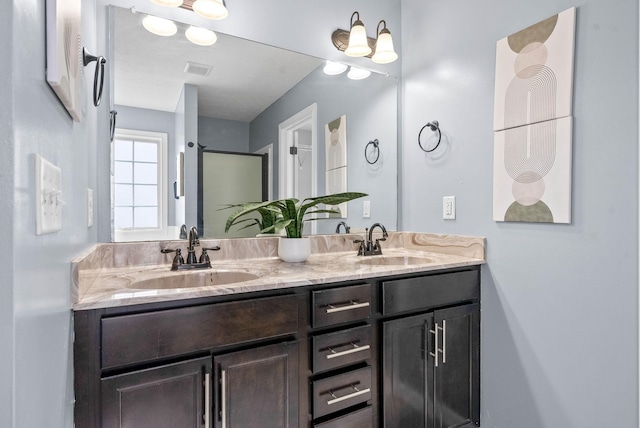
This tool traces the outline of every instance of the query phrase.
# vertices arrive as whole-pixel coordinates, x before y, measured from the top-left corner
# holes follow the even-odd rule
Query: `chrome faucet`
[[[340,233],[340,226],[343,226],[346,234],[349,234],[350,232],[350,227],[343,221],[342,221],[337,225],[335,233]]]
[[[196,256],[195,251],[195,247],[200,245],[199,235],[196,227],[192,227],[189,231],[188,238],[188,253],[186,261],[184,259],[181,254],[181,249],[161,249],[161,252],[165,254],[170,253],[176,253],[172,262],[171,271],[181,270],[210,268],[211,266],[210,258],[207,251],[217,251],[221,248],[217,246],[206,248],[202,248],[202,252],[199,260]]]
[[[382,255],[380,241],[385,241],[388,236],[386,229],[382,224],[378,223],[374,223],[369,229],[365,229],[365,239],[361,240],[354,240],[354,243],[358,243],[360,244],[358,252],[358,256]],[[382,238],[375,240],[375,244],[373,241],[373,232],[375,228],[380,228],[383,234]]]

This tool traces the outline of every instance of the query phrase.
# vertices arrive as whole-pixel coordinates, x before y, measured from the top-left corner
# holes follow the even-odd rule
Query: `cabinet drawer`
[[[373,426],[372,411],[371,405],[364,408],[320,424],[314,424],[313,428],[370,428]]]
[[[313,307],[312,316],[312,323],[313,327],[318,327],[365,319],[369,318],[371,313],[371,287],[368,283],[363,285],[347,286],[312,292],[312,303]]]
[[[480,299],[480,279],[478,270],[467,271],[439,274],[420,277],[382,282],[382,313],[386,315],[453,304],[464,301]]]
[[[296,333],[298,329],[298,302],[296,296],[292,295],[175,309],[101,319],[101,355],[103,368],[111,368],[196,352],[222,346]]]
[[[316,418],[324,416],[337,411],[342,410],[357,404],[365,402],[371,399],[371,367],[366,367],[356,370],[313,382],[313,417]]]
[[[358,362],[363,361],[371,357],[372,335],[372,327],[368,325],[360,327],[344,330],[338,332],[320,335],[312,338],[312,352],[313,372],[316,373]]]

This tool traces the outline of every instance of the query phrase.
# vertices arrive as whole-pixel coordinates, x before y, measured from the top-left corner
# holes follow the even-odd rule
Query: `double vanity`
[[[358,256],[357,235],[312,236],[312,256],[304,263],[284,263],[277,258],[277,238],[238,239],[202,241],[204,247],[220,246],[221,250],[211,253],[211,269],[170,271],[172,256],[160,251],[181,248],[183,241],[99,245],[72,263],[74,304],[75,424],[77,428],[146,427],[217,427],[221,428],[284,427],[362,428],[377,427],[479,427],[480,299],[480,266],[485,260],[485,240],[478,238],[395,232],[385,241],[382,255]]]

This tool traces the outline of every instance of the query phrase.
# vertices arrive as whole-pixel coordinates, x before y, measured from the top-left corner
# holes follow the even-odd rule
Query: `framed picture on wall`
[[[68,112],[75,121],[80,121],[82,116],[82,94],[83,90],[82,73],[82,46],[80,33],[81,23],[81,0],[46,0],[46,79]]]

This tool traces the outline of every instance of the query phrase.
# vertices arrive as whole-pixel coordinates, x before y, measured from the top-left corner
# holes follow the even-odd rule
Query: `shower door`
[[[260,231],[257,225],[242,230],[242,226],[235,226],[228,233],[224,232],[225,224],[228,217],[234,212],[234,208],[222,209],[226,205],[267,200],[268,190],[268,155],[263,155],[214,151],[204,149],[199,151],[198,164],[198,229],[201,237],[206,239],[219,238],[252,237]]]

